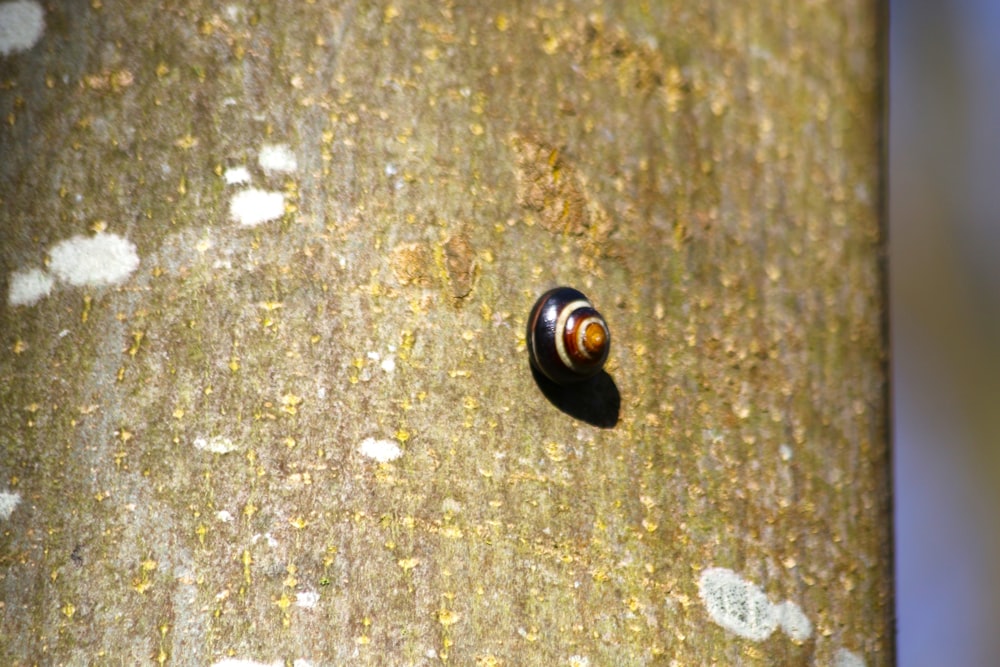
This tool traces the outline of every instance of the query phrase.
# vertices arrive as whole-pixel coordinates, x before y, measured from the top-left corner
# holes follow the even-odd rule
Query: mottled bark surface
[[[32,48],[0,55],[0,266],[3,284],[0,410],[0,664],[212,664],[230,658],[268,663],[432,665],[886,665],[892,662],[890,522],[880,219],[880,42],[877,3],[516,3],[169,3],[48,3],[44,32]],[[560,283],[586,292],[609,321],[614,341],[607,375],[563,403],[542,391],[529,371],[524,344],[525,317],[537,294]],[[614,410],[617,423],[603,429],[573,415],[572,407]]]

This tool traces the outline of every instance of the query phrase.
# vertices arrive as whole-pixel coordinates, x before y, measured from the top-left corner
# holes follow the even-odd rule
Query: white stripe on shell
[[[566,348],[564,338],[567,320],[573,312],[581,308],[592,308],[592,304],[586,300],[577,300],[568,303],[561,308],[558,314],[555,330],[555,339],[556,349],[561,361],[565,367],[576,370],[580,367],[570,357]]]

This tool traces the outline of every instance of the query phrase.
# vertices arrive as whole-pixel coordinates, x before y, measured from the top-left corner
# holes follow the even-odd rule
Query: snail
[[[530,361],[533,367],[555,383],[565,385],[583,381],[597,374],[603,367],[610,349],[610,333],[604,319],[583,293],[568,287],[557,287],[542,294],[533,307],[528,318],[526,338]]]

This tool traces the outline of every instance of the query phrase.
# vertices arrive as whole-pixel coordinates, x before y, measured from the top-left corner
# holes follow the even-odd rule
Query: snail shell
[[[528,318],[526,339],[531,363],[536,369],[555,383],[562,385],[583,381],[597,374],[604,365],[610,351],[610,333],[604,319],[583,293],[568,287],[557,287],[543,294],[534,305]]]

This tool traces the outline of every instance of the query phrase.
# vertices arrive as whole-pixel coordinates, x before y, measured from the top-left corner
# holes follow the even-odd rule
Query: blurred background
[[[898,657],[900,667],[953,665],[967,667],[1000,665],[1000,3],[996,0],[890,0],[890,94],[889,175],[891,327],[893,362]]]

